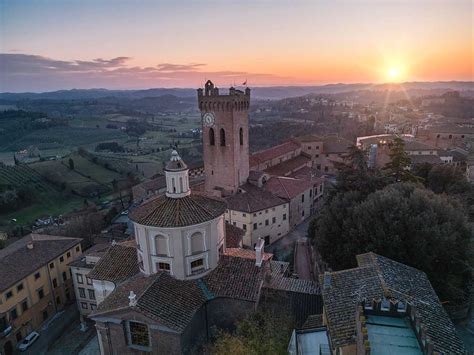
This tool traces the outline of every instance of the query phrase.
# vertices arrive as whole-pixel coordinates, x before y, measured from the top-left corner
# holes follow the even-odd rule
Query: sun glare
[[[395,67],[392,67],[388,69],[387,74],[387,79],[392,82],[396,82],[401,80],[401,73],[400,69]]]

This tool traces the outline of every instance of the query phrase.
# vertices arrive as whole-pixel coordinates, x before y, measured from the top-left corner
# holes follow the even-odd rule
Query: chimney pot
[[[256,266],[261,266],[263,261],[264,246],[265,242],[262,238],[259,238],[259,239],[256,246],[255,245],[256,257]]]

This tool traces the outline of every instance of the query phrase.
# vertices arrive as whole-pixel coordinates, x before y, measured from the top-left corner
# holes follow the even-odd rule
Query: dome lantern
[[[189,185],[188,167],[181,158],[176,150],[173,150],[171,154],[171,159],[166,165],[165,169],[166,185],[166,196],[170,198],[181,198],[190,195],[191,191]]]

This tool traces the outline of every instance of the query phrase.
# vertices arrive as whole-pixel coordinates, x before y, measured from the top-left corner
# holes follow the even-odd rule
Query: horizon
[[[136,3],[124,1],[115,2],[108,0],[64,3],[58,0],[17,2],[8,0],[0,0],[0,32],[4,38],[0,45],[0,92],[37,92],[104,87],[113,90],[134,90],[150,88],[176,88],[197,87],[210,77],[220,88],[247,81],[250,86],[317,86],[335,83],[383,83],[453,81],[472,81],[472,6],[469,0],[443,1],[439,0],[397,1],[351,0],[310,2],[306,1],[290,2],[283,0],[272,3],[243,1],[170,2],[166,1]]]

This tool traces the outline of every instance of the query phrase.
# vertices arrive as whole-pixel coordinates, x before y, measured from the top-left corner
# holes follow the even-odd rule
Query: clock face
[[[214,114],[212,112],[208,112],[203,115],[203,124],[208,127],[210,127],[214,125],[215,119]]]

